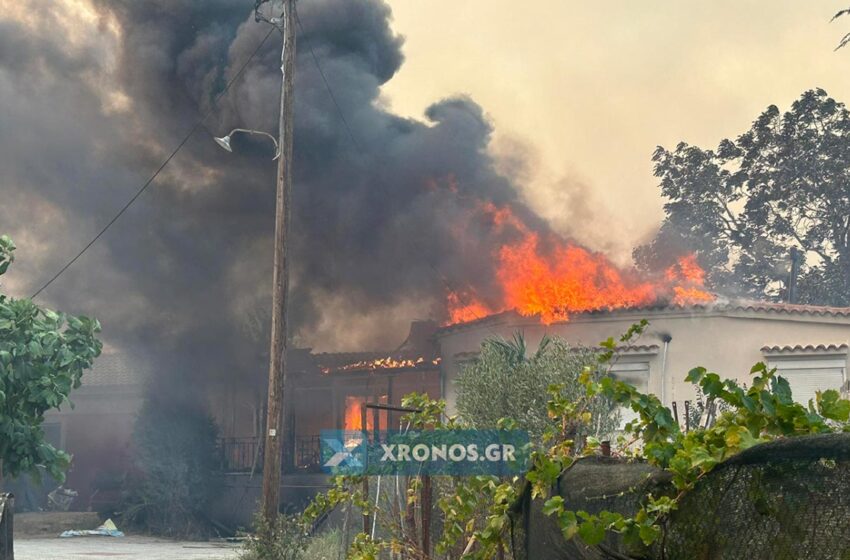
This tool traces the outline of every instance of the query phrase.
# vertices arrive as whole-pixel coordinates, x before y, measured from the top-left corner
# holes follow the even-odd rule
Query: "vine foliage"
[[[579,378],[584,392],[577,397],[559,384],[550,385],[547,411],[551,422],[538,449],[532,451],[529,468],[524,477],[499,478],[484,476],[447,480],[437,503],[442,515],[442,530],[435,551],[445,557],[481,560],[494,558],[502,551],[510,553],[512,515],[526,490],[534,500],[543,500],[543,513],[556,519],[564,539],[579,539],[589,546],[600,545],[609,533],[619,534],[629,549],[647,548],[660,539],[665,522],[690,490],[719,464],[754,445],[781,438],[850,430],[850,403],[835,390],[818,391],[814,399],[805,405],[794,401],[788,381],[761,362],[752,367],[748,387],[697,366],[685,377],[719,413],[713,425],[683,432],[670,410],[656,396],[644,393],[609,374],[618,357],[617,348],[634,344],[648,326],[646,320],[632,326],[620,339],[603,341],[598,365],[607,375],[588,367]],[[581,458],[599,452],[600,442],[591,436],[580,442],[577,434],[585,433],[595,401],[604,398],[633,411],[637,417],[626,425],[616,444],[619,455],[644,462],[670,473],[670,485],[646,496],[633,516],[604,510],[594,514],[570,509],[561,496],[551,494],[561,476]],[[409,395],[404,404],[424,411],[408,418],[419,428],[453,429],[461,425],[461,419],[445,417],[445,403],[419,395]],[[319,498],[307,512],[314,517],[339,504],[357,502],[367,513],[374,510],[355,489],[359,480],[338,478],[334,489]],[[349,558],[364,560],[377,559],[381,550],[404,550],[418,558],[415,544],[395,536],[385,540],[374,540],[360,533],[349,550]],[[512,428],[516,422],[503,418],[499,427]],[[408,491],[414,501],[416,492]]]
[[[562,497],[547,495],[560,475],[574,463],[575,456],[569,449],[543,453],[537,456],[527,476],[535,498],[545,498],[544,513],[557,517],[564,538],[580,537],[588,546],[600,544],[608,531],[621,534],[628,546],[650,545],[660,537],[663,522],[677,507],[683,496],[720,463],[754,445],[779,438],[849,430],[850,404],[835,390],[820,391],[814,400],[804,405],[794,401],[788,381],[762,363],[758,363],[750,370],[751,382],[747,388],[698,366],[687,374],[686,380],[698,387],[708,400],[725,405],[716,422],[710,427],[683,432],[668,409],[655,396],[641,393],[632,386],[609,377],[597,382],[584,377],[588,398],[603,394],[637,413],[637,418],[624,428],[629,440],[621,443],[624,450],[633,449],[632,455],[670,473],[673,492],[648,496],[634,517],[606,511],[595,515],[566,509]],[[552,400],[552,413],[566,421],[574,417],[571,409]],[[642,333],[646,323],[633,327],[631,335]],[[602,360],[613,360],[613,351]],[[573,442],[563,442],[563,447],[571,447]]]

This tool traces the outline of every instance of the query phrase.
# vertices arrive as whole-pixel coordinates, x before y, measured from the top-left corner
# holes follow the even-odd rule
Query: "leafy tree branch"
[[[42,426],[46,412],[65,403],[72,390],[80,386],[83,372],[91,367],[95,358],[100,354],[102,345],[95,335],[101,330],[97,320],[58,313],[38,306],[29,299],[15,299],[0,293],[0,463],[2,474],[14,477],[26,473],[39,477],[41,467],[57,480],[64,480],[64,471],[71,461],[68,454],[55,448],[46,441]],[[6,273],[14,259],[15,245],[8,236],[0,236],[0,275]]]

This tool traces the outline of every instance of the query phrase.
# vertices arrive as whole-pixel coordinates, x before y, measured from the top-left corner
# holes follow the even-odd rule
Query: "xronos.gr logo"
[[[362,468],[364,464],[364,449],[365,435],[361,432],[342,432],[348,434],[349,437],[339,438],[336,433],[328,435],[322,434],[321,441],[323,452],[327,449],[332,454],[323,463],[323,468],[351,468],[353,469]]]
[[[514,444],[504,443],[492,443],[487,445],[481,453],[477,444],[466,444],[456,443],[449,446],[445,444],[439,445],[420,443],[413,446],[399,442],[398,444],[381,444],[383,454],[380,461],[403,462],[407,461],[426,462],[430,460],[436,460],[460,462],[465,461],[512,461],[516,459],[516,450]]]
[[[517,430],[474,430],[386,431],[367,432],[330,430],[322,432],[322,464],[325,471],[332,474],[361,475],[442,475],[469,476],[485,474],[506,475],[519,474],[525,471],[530,453],[528,432]]]

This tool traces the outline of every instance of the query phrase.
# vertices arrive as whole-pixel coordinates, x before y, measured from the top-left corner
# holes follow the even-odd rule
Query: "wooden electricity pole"
[[[791,266],[790,266],[788,286],[787,302],[791,304],[796,304],[798,299],[797,294],[797,282],[800,270],[801,258],[801,252],[795,247],[791,247],[790,252]]]
[[[284,8],[281,22],[283,38],[281,57],[282,87],[280,101],[279,132],[280,157],[278,163],[276,193],[276,221],[275,228],[271,339],[267,414],[263,469],[262,510],[264,518],[269,525],[276,523],[279,509],[282,462],[282,450],[281,439],[285,437],[283,427],[284,391],[286,374],[288,265],[287,258],[288,227],[290,211],[290,197],[292,181],[293,116],[295,55],[296,44],[294,0],[283,0]]]

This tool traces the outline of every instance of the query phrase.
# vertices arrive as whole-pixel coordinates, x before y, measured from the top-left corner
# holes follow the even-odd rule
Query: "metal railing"
[[[234,473],[255,471],[259,472],[263,463],[261,443],[259,437],[240,437],[238,438],[220,438],[219,443],[220,466],[221,471]]]
[[[295,444],[295,460],[292,464],[296,470],[319,470],[321,466],[321,458],[320,437],[317,435],[313,436],[296,437]]]
[[[242,437],[220,438],[219,445],[220,471],[230,473],[261,472],[263,463],[263,451],[261,438],[256,437]],[[290,472],[311,472],[320,470],[321,461],[320,436],[316,435],[310,436],[298,436],[294,438],[294,444],[285,444],[282,451],[284,468]]]

